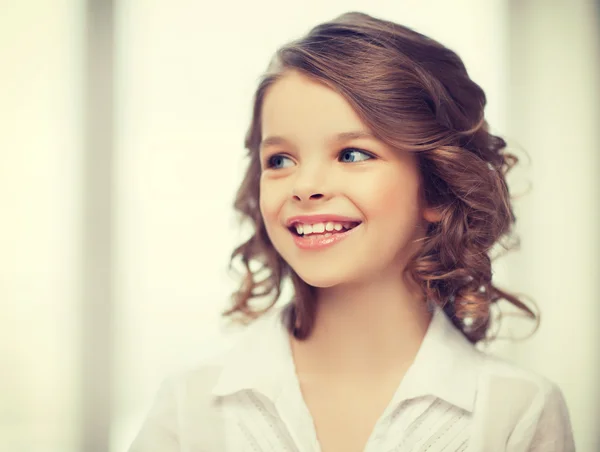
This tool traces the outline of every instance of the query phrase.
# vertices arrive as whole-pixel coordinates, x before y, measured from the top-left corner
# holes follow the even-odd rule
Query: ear
[[[436,223],[440,221],[442,216],[441,211],[441,209],[438,209],[430,207],[426,207],[423,212],[423,217],[427,222],[432,223]]]

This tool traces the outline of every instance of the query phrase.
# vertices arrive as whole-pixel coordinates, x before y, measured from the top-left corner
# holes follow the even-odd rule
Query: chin
[[[354,281],[355,279],[351,275],[338,271],[331,271],[335,269],[329,268],[324,271],[315,271],[315,269],[307,269],[293,268],[296,273],[303,281],[311,286],[318,288],[329,288]]]

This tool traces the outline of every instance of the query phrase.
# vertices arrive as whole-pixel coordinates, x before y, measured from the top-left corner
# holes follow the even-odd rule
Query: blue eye
[[[278,154],[272,156],[268,158],[267,163],[267,168],[278,169],[285,168],[293,165],[293,161],[290,158],[283,155]]]
[[[358,149],[352,148],[349,148],[342,150],[339,156],[339,161],[346,163],[353,163],[368,160],[373,158],[371,155],[364,151]]]

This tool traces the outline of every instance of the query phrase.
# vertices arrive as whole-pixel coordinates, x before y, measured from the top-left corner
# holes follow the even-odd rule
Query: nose
[[[314,201],[327,198],[328,196],[327,177],[325,169],[315,165],[311,167],[306,166],[298,171],[294,183],[292,190],[292,196],[295,201]]]
[[[321,193],[315,193],[307,195],[299,195],[296,191],[293,195],[294,200],[298,201],[309,200],[317,200],[322,198],[325,196]]]

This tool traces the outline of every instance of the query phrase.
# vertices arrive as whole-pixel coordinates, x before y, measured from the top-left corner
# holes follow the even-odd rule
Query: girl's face
[[[370,135],[370,131],[343,97],[324,85],[294,71],[287,73],[269,88],[262,107],[260,205],[267,232],[277,251],[304,281],[313,286],[323,288],[348,283],[354,283],[388,275],[397,278],[404,267],[407,259],[419,244],[413,242],[424,235],[424,220],[434,221],[436,214],[422,206],[420,194],[420,176],[416,158],[413,154],[396,151]]]

